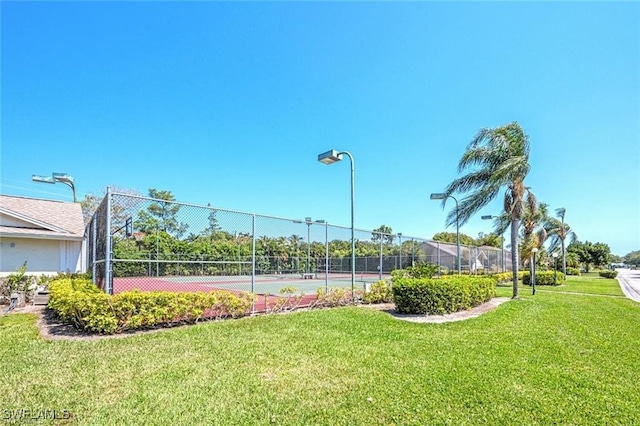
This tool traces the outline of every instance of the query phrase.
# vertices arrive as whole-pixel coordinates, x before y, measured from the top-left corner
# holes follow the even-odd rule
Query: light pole
[[[502,234],[501,237],[501,262],[502,272],[505,272],[505,267],[504,246],[504,234]],[[485,215],[481,216],[481,219],[486,220],[498,219],[499,217],[500,216],[488,215]]]
[[[534,296],[536,293],[536,255],[538,251],[538,248],[533,248],[532,250],[533,256],[532,269],[531,267],[532,272],[531,273],[532,293]]]
[[[556,252],[555,251],[552,255],[554,259],[554,285],[557,285],[557,263],[558,253]]]
[[[457,254],[457,258],[458,274],[461,275],[461,269],[460,246],[459,221],[458,201],[455,197],[451,195],[447,195],[443,193],[433,193],[429,196],[431,200],[446,200],[446,198],[451,198],[455,200],[456,206],[456,236]]]
[[[355,238],[354,215],[354,167],[355,169],[353,156],[347,151],[339,151],[331,150],[318,155],[318,161],[324,164],[329,165],[342,160],[344,154],[349,157],[351,166],[351,281],[352,301],[355,301]]]
[[[76,194],[73,177],[70,176],[65,173],[52,173],[51,177],[48,176],[32,175],[32,181],[37,182],[45,183],[54,184],[58,182],[62,183],[68,186],[72,189],[73,197],[73,203],[77,202],[76,198]]]

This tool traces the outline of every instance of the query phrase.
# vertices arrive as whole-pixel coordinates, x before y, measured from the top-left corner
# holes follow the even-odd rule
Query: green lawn
[[[564,285],[560,285],[555,287],[551,286],[539,286],[537,290],[582,293],[607,295],[625,297],[618,283],[617,279],[608,279],[600,277],[596,271],[578,276],[568,276]]]
[[[531,298],[529,287],[524,287],[519,301],[511,301],[476,319],[444,324],[416,324],[396,320],[385,313],[363,308],[343,308],[258,317],[179,328],[138,336],[85,342],[44,340],[39,337],[33,314],[15,314],[0,318],[0,358],[3,372],[0,387],[0,417],[17,408],[34,410],[69,410],[72,414],[70,424],[199,424],[208,425],[299,424],[354,425],[391,424],[404,425],[449,424],[453,425],[504,424],[637,424],[640,417],[640,304],[623,298],[581,295],[544,291]],[[606,289],[613,295],[618,281],[571,277],[566,289]],[[510,289],[501,286],[499,293],[510,294]]]

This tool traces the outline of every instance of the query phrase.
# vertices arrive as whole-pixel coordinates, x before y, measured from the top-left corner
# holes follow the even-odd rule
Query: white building
[[[17,270],[26,260],[27,264],[27,275],[54,274],[67,271],[74,272],[86,272],[86,263],[84,245],[84,223],[80,204],[15,196],[0,195],[0,276],[5,276]]]

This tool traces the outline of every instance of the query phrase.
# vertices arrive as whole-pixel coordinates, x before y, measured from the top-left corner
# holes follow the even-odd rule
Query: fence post
[[[403,269],[402,262],[402,233],[398,233],[399,243],[399,269]]]
[[[438,274],[439,279],[441,277],[441,273],[440,256],[440,246],[439,242],[436,242],[437,250],[437,256]]]
[[[97,249],[96,245],[97,241],[97,213],[94,213],[93,216],[91,225],[92,231],[92,280],[94,284],[99,284],[96,281],[96,261]]]
[[[251,293],[253,294],[255,291],[256,255],[256,215],[252,213],[252,261],[251,284]],[[252,314],[255,313],[255,300],[252,303]],[[265,303],[267,303],[266,296],[265,297]]]
[[[415,241],[413,237],[412,238],[412,262],[411,266],[414,266],[415,264]]]
[[[379,279],[382,280],[383,268],[383,235],[381,231],[380,233],[380,249],[379,268]]]
[[[328,283],[329,263],[329,252],[328,231],[328,223],[329,222],[325,221],[325,293],[329,292],[328,291]]]
[[[105,289],[106,293],[112,295],[113,293],[112,261],[112,251],[111,218],[111,204],[112,200],[111,193],[111,188],[112,187],[108,186],[106,195],[107,199],[106,212],[106,242],[105,265]]]

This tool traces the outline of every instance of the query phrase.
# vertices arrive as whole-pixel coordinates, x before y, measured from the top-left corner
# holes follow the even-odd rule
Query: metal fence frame
[[[152,256],[156,265],[155,272],[159,277],[161,262],[168,265],[189,262],[198,263],[198,259],[179,259],[162,258],[158,252],[160,237],[156,230],[156,254],[148,252],[148,259],[127,259],[114,254],[114,237],[121,242],[121,235],[134,230],[135,226],[129,223],[123,226],[122,221],[124,217],[133,217],[146,209],[139,206],[161,205],[167,208],[186,209],[199,215],[198,226],[202,226],[202,214],[207,213],[209,218],[221,212],[243,224],[221,231],[230,234],[229,229],[236,228],[234,238],[238,239],[238,230],[245,231],[239,233],[243,238],[250,238],[251,254],[241,256],[238,244],[238,258],[219,261],[228,263],[237,262],[240,276],[250,275],[250,292],[256,292],[256,276],[264,270],[265,262],[274,262],[265,256],[257,256],[258,233],[263,231],[282,236],[294,229],[300,232],[300,224],[307,226],[307,253],[302,263],[298,254],[296,273],[300,273],[300,264],[304,263],[304,271],[327,275],[336,271],[351,273],[351,260],[350,251],[343,256],[330,256],[329,245],[337,241],[351,242],[350,227],[333,225],[323,221],[299,220],[179,202],[162,200],[141,196],[114,192],[108,187],[107,193],[86,227],[87,241],[87,257],[94,283],[108,294],[114,294],[114,267],[127,263],[149,263],[148,274],[152,272]],[[381,279],[396,269],[401,269],[416,263],[430,263],[438,265],[440,270],[456,270],[456,245],[397,233],[392,234],[378,233],[371,230],[355,229],[357,252],[360,241],[370,246],[379,241],[379,250],[376,256],[356,256],[356,273],[377,274]],[[481,270],[494,272],[510,270],[511,253],[499,248],[460,246],[463,269],[466,273],[477,273]],[[310,236],[312,228],[316,237],[324,233],[324,256],[309,256],[311,245],[319,243],[318,238],[312,242]],[[241,266],[250,264],[250,271],[244,271]],[[203,272],[206,259],[199,259]],[[331,241],[329,234],[335,236]],[[286,229],[286,233],[277,230]]]

